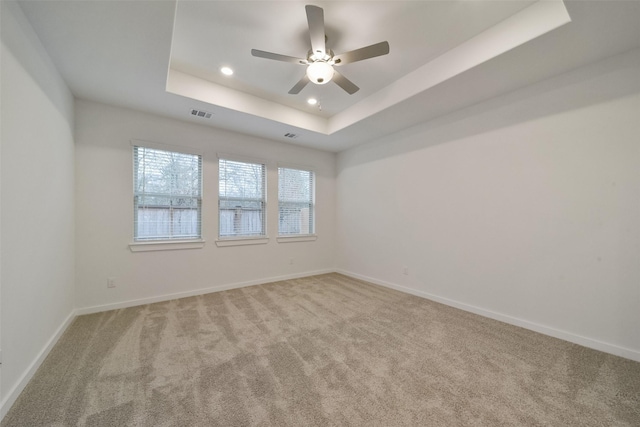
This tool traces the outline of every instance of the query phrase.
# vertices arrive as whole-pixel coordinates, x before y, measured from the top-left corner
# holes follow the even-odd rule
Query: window
[[[201,208],[202,156],[134,146],[134,241],[185,239],[201,239]]]
[[[266,215],[265,184],[265,165],[261,163],[250,163],[229,160],[220,158],[219,163],[219,238],[238,238],[261,237],[266,235],[265,219]]]
[[[314,234],[314,173],[311,171],[279,167],[278,171],[279,181],[279,235],[284,236],[307,235]]]

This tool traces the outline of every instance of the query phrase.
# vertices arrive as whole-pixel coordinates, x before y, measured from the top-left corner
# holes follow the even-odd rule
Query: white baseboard
[[[466,311],[509,324],[520,327],[596,350],[640,362],[640,351],[635,350],[604,342],[540,324],[478,307],[432,294],[384,281],[362,275],[348,271],[339,269],[335,272],[351,277],[379,285],[424,298]]]
[[[74,309],[57,329],[41,351],[23,374],[19,380],[11,389],[1,402],[0,407],[0,420],[2,420],[28,383],[54,346],[67,328],[76,317],[76,312]]]
[[[116,303],[80,308],[75,311],[77,315],[91,314],[106,311],[143,305],[159,302],[200,295],[227,290],[279,281],[299,278],[335,272],[334,268],[280,276],[222,285],[206,288],[202,288],[194,290],[151,297],[124,301]]]

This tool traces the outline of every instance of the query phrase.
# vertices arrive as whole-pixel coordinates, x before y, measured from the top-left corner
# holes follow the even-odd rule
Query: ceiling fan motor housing
[[[335,53],[330,49],[326,49],[326,52],[314,52],[311,50],[308,51],[307,57],[307,61],[310,63],[316,62],[318,61],[330,63],[332,66],[334,63],[333,58]]]

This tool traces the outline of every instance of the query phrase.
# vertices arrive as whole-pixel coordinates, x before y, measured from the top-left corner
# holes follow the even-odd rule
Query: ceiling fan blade
[[[307,5],[305,6],[307,17],[312,51],[315,53],[320,51],[323,55],[326,51],[324,17],[323,9],[319,7],[311,5]]]
[[[290,89],[288,93],[291,94],[298,94],[310,81],[306,73],[305,73],[301,79]]]
[[[334,56],[335,65],[342,65],[371,58],[388,54],[390,50],[388,41],[384,41],[379,43]]]
[[[359,87],[345,77],[334,69],[333,81],[344,90],[351,95],[358,91]]]
[[[251,52],[252,56],[281,61],[305,65],[309,62],[305,59],[292,57],[290,56],[272,53],[255,49],[252,49]]]

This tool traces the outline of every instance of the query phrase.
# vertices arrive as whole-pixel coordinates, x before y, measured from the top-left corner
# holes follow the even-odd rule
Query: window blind
[[[248,163],[220,158],[219,163],[219,238],[226,238],[260,236],[266,236],[265,220],[266,216],[265,183],[266,179],[265,172],[265,165],[260,163]]]
[[[134,241],[149,240],[192,239],[201,238],[201,200],[202,178],[202,156],[134,146]]]
[[[314,185],[314,173],[311,171],[280,167],[278,170],[279,182],[278,188],[279,220],[279,235],[283,236],[292,235],[306,235],[314,233],[314,194],[315,190]]]

